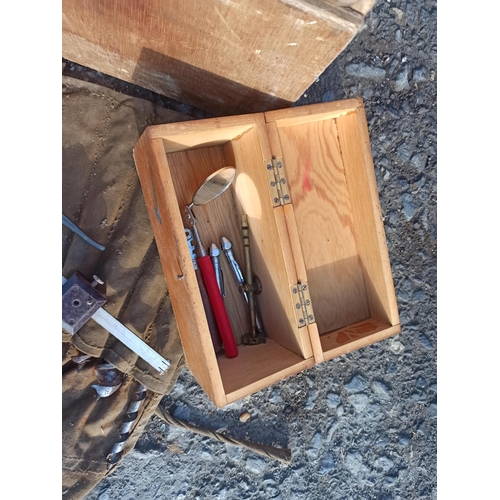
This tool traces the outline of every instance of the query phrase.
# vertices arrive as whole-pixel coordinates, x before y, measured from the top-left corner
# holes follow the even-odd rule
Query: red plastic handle
[[[226,355],[230,358],[238,356],[238,351],[234,337],[222,296],[218,287],[214,269],[209,255],[202,257],[198,257],[197,261],[202,273],[205,284],[212,307],[223,343]]]

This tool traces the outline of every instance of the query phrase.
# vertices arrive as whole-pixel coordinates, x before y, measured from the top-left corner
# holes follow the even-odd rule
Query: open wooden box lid
[[[359,98],[271,112],[154,126],[147,129],[133,151],[180,333],[187,363],[194,376],[215,404],[221,407],[313,365],[400,332],[399,321],[363,105]],[[246,346],[241,344],[242,336],[248,327],[247,313],[237,287],[226,272],[227,295],[225,302],[238,345],[239,355],[231,359],[214,352],[185,234],[181,211],[207,176],[225,165],[235,166],[238,174],[232,187],[214,201],[195,209],[202,241],[207,246],[225,236],[233,241],[236,258],[242,264],[240,217],[244,212],[249,218],[253,270],[262,282],[262,291],[257,300],[268,338],[265,344]]]

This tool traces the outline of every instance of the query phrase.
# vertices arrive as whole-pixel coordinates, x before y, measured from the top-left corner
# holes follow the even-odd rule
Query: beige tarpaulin
[[[119,431],[135,389],[139,383],[149,388],[135,428],[127,442],[123,456],[132,449],[163,395],[170,391],[184,363],[177,328],[131,151],[147,125],[187,120],[191,117],[155,106],[147,101],[122,95],[106,88],[63,76],[62,109],[62,212],[92,239],[105,246],[104,252],[94,248],[66,227],[62,227],[62,275],[68,279],[77,270],[90,282],[95,274],[105,283],[98,288],[108,298],[104,309],[134,332],[160,354],[171,361],[171,367],[161,375],[91,319],[73,336],[62,332],[62,422],[62,480],[63,498],[82,499],[108,472],[106,459],[119,435]],[[96,368],[104,360],[112,364],[123,374],[123,384],[111,396],[99,399],[92,385],[96,383]],[[71,357],[83,353],[94,357],[80,369]]]

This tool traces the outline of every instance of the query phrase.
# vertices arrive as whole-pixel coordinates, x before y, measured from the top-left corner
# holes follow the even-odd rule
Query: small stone
[[[394,89],[398,92],[409,88],[408,77],[408,68],[406,67],[397,74],[394,85]]]
[[[383,399],[390,399],[391,397],[390,390],[387,385],[380,381],[374,381],[372,384],[373,389],[376,394]]]
[[[99,497],[99,500],[109,500],[110,498],[109,493],[107,491],[103,492]]]
[[[350,392],[360,391],[364,390],[367,386],[367,382],[365,378],[358,374],[356,374],[351,380],[350,382],[345,385],[345,388]]]
[[[427,385],[427,383],[423,377],[419,377],[417,380],[416,384],[417,388],[422,389],[424,389]]]
[[[415,392],[410,396],[410,400],[415,401],[426,401],[426,395],[420,392]]]
[[[339,427],[339,423],[337,419],[334,419],[328,431],[327,436],[325,440],[327,442],[331,442],[334,433],[337,429]]]
[[[274,403],[276,403],[280,397],[280,390],[276,388],[272,391],[270,398],[269,396],[269,402]]]
[[[384,455],[377,459],[375,463],[375,466],[382,469],[387,472],[389,470],[394,466],[394,462],[388,457]]]
[[[401,434],[399,438],[399,444],[404,447],[405,447],[409,444],[410,440],[411,439],[409,435],[405,434]]]
[[[416,213],[418,206],[414,203],[412,195],[409,193],[404,193],[402,196],[402,202],[403,206],[402,211],[405,216],[406,220],[409,221],[413,218]]]
[[[427,156],[422,154],[416,153],[418,154],[413,155],[410,160],[410,164],[420,172],[422,172],[425,168],[425,167],[427,160]]]
[[[424,347],[428,349],[432,349],[432,344],[429,339],[425,334],[420,334],[419,339],[421,343]]]
[[[433,403],[433,404],[430,405],[426,411],[430,418],[435,419],[437,418],[437,405]]]
[[[343,405],[339,405],[337,408],[337,416],[341,417],[344,413],[344,409]]]
[[[322,97],[322,102],[329,102],[334,100],[334,94],[332,90],[329,90],[323,94]]]
[[[359,411],[365,410],[369,403],[369,399],[367,395],[365,394],[354,394],[354,395],[348,397],[348,398],[349,403],[356,409],[354,410]]]
[[[246,411],[247,412],[242,413],[239,417],[240,422],[244,423],[248,421],[251,417],[250,413]]]
[[[334,458],[332,454],[328,453],[325,458],[321,461],[318,471],[319,475],[324,475],[331,471],[334,467]]]
[[[379,81],[384,79],[386,75],[386,71],[383,69],[368,65],[364,63],[357,64],[353,63],[346,66],[346,71],[348,75],[363,78]]]
[[[386,374],[392,374],[396,372],[397,371],[397,367],[396,363],[390,362],[386,364]]]
[[[394,338],[390,338],[388,341],[389,348],[394,354],[398,354],[398,355],[403,353],[405,349],[405,347],[398,339]]]
[[[427,70],[423,67],[419,67],[421,68],[417,68],[413,71],[412,76],[413,81],[418,83],[426,81],[428,79],[428,75]]]
[[[339,394],[331,392],[329,392],[326,397],[326,402],[328,407],[333,408],[335,408],[340,404],[341,398]]]
[[[276,483],[277,482],[272,479],[267,479],[262,482],[262,489],[266,498],[277,498],[280,493],[280,492]]]
[[[231,443],[226,443],[226,453],[228,458],[238,463],[241,459],[243,454],[243,450],[242,447],[230,444]]]
[[[346,468],[354,474],[356,474],[360,472],[363,466],[362,459],[361,455],[358,453],[348,453],[345,458],[345,464]]]
[[[308,398],[304,408],[308,410],[310,410],[314,408],[315,404],[315,400],[318,394],[318,391],[316,390],[311,390],[308,396]]]
[[[266,466],[266,462],[262,459],[258,457],[249,457],[246,462],[246,468],[252,472],[256,474],[259,474],[263,472]]]
[[[380,436],[377,440],[375,444],[378,446],[384,447],[388,445],[389,443],[388,437],[384,435],[385,436]]]
[[[307,449],[305,453],[309,458],[314,460],[318,457],[320,448],[322,444],[322,439],[321,435],[318,431],[314,436],[311,443],[311,447]]]

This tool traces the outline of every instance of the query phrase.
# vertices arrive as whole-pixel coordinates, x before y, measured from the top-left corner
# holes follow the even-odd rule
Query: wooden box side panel
[[[371,152],[364,108],[360,106],[355,112],[336,118],[342,156],[345,167],[347,186],[352,209],[352,215],[356,229],[356,237],[360,260],[363,268],[365,284],[370,312],[370,317],[391,325],[399,324],[399,318],[382,217],[375,174]]]
[[[134,149],[134,159],[143,191],[161,261],[171,298],[187,363],[194,376],[204,390],[216,404],[223,405],[227,403],[214,352],[192,262],[190,257],[183,226],[176,200],[175,192],[169,170],[164,148],[161,139],[149,139],[147,129]]]

